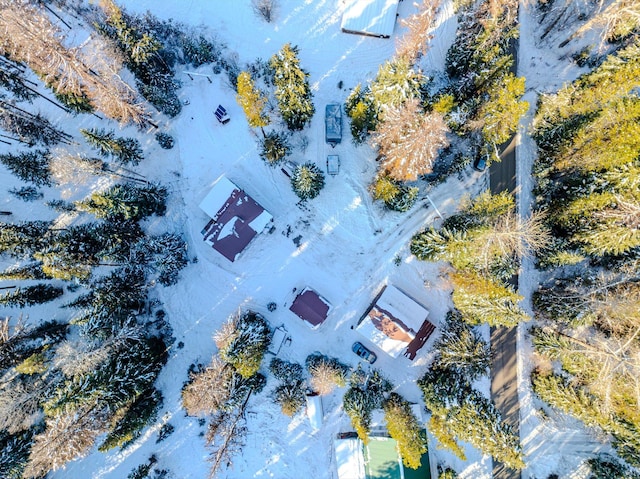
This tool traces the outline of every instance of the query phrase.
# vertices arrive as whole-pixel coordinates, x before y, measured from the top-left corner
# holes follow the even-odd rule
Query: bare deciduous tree
[[[255,14],[264,19],[267,23],[271,23],[274,19],[278,6],[277,0],[252,0],[252,7]]]
[[[231,413],[218,413],[213,419],[209,425],[206,437],[206,441],[211,450],[210,455],[208,459],[211,463],[209,478],[213,479],[223,467],[230,467],[234,456],[242,451],[247,430],[244,418],[244,408],[239,408]]]
[[[378,126],[376,131],[372,136],[372,144],[378,148],[383,159],[380,166],[391,177],[400,181],[415,181],[419,175],[426,174],[432,171],[433,164],[441,148],[449,144],[447,137],[448,128],[442,114],[435,112],[427,114],[423,112],[418,99],[411,99],[399,107],[391,107],[385,112],[383,120]]]
[[[70,461],[86,455],[95,443],[97,438],[107,430],[107,416],[105,411],[99,411],[89,408],[85,408],[68,411],[58,416],[46,419],[46,427],[45,431],[35,436],[29,460],[23,474],[24,478],[38,478],[44,476],[48,471],[62,468]]]
[[[63,44],[63,36],[58,28],[52,24],[48,16],[35,7],[28,0],[0,0],[0,49],[14,61],[22,62],[28,65],[49,85],[58,93],[88,98],[93,106],[122,123],[132,122],[141,125],[146,124],[148,117],[142,106],[135,101],[136,96],[134,90],[117,75],[122,63],[112,49],[96,40],[90,39],[91,47],[86,50],[91,54],[85,54],[81,48],[66,48]],[[93,53],[97,49],[101,54]]]
[[[202,416],[214,413],[227,402],[230,397],[229,383],[233,374],[233,368],[229,365],[223,362],[218,356],[214,356],[209,366],[203,371],[192,375],[192,381],[182,390],[182,403],[188,415],[195,416]]]
[[[399,43],[396,49],[396,55],[400,57],[405,57],[413,63],[418,58],[426,53],[428,49],[428,42],[434,37],[429,33],[440,5],[440,0],[423,0],[421,4],[414,3],[419,12],[401,21],[402,26],[406,27],[409,30],[400,38]]]

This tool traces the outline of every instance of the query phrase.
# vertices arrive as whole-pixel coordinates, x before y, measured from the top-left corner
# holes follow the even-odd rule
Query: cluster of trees
[[[640,41],[632,36],[613,54],[604,59],[600,65],[558,91],[541,97],[534,123],[534,137],[538,146],[539,157],[534,165],[536,204],[554,235],[554,242],[538,253],[539,266],[550,269],[563,267],[553,272],[556,281],[544,283],[534,295],[534,310],[539,327],[531,331],[534,347],[547,362],[541,362],[531,377],[534,390],[545,402],[608,434],[618,455],[633,467],[640,467],[640,423],[638,389],[640,342],[638,338],[640,297],[638,285],[640,238],[638,227],[640,216],[640,127],[638,123],[640,104],[637,93],[640,70]],[[592,477],[631,477],[612,462],[597,464]],[[620,7],[624,2],[614,2],[611,6]]]
[[[96,109],[124,124],[131,122],[141,125],[146,123],[147,115],[142,105],[135,101],[136,94],[121,78],[119,72],[121,65],[109,49],[109,45],[97,39],[91,39],[91,49],[70,49],[64,45],[65,38],[60,29],[55,26],[42,8],[31,2],[3,0],[1,5],[3,13],[0,23],[0,40],[2,44],[2,54],[10,60],[28,65],[54,92],[59,100],[72,110],[78,112],[90,112]],[[84,51],[93,51],[93,55],[86,55]]]
[[[499,160],[497,146],[507,141],[516,130],[520,119],[528,109],[528,103],[520,100],[524,92],[524,78],[515,77],[512,69],[514,62],[512,48],[518,35],[518,2],[514,0],[499,2],[485,0],[478,3],[460,6],[458,35],[447,54],[446,68],[453,85],[447,90],[435,95],[437,99],[443,93],[453,95],[453,101],[448,107],[450,114],[458,118],[453,126],[464,135],[473,137],[474,155],[486,156],[488,163]]]
[[[486,373],[489,360],[489,348],[485,341],[462,319],[462,314],[455,310],[448,313],[442,336],[435,345],[436,356],[428,371],[418,384],[422,391],[427,409],[432,413],[428,429],[437,439],[440,447],[449,449],[461,459],[465,459],[464,451],[458,441],[465,441],[511,468],[520,469],[525,467],[518,435],[506,424],[501,420],[500,414],[491,401],[473,387],[473,382]]]
[[[211,477],[232,465],[232,458],[243,448],[246,431],[244,412],[250,394],[261,392],[267,380],[258,371],[270,341],[270,330],[265,318],[251,310],[231,316],[215,334],[214,338],[219,353],[213,357],[209,365],[192,373],[182,392],[182,403],[188,415],[210,418],[205,440],[210,448]],[[274,366],[277,371],[288,369],[284,364]],[[289,381],[294,374],[288,376],[283,373],[280,377]]]
[[[352,137],[355,145],[368,141],[379,153],[378,173],[371,187],[373,198],[383,201],[387,208],[398,211],[407,211],[417,200],[417,189],[406,184],[432,172],[435,161],[440,151],[449,145],[448,128],[441,113],[432,109],[425,100],[425,91],[428,80],[417,67],[417,60],[427,51],[430,32],[440,2],[429,2],[425,0],[418,5],[418,12],[404,21],[407,31],[398,44],[395,56],[380,66],[377,76],[366,86],[357,85],[346,100],[345,109],[351,121],[350,125]]]
[[[415,235],[411,241],[411,252],[423,261],[446,261],[451,265],[448,276],[454,289],[452,299],[463,320],[473,325],[487,323],[493,326],[502,325],[512,326],[527,319],[527,315],[517,303],[522,299],[508,281],[517,271],[522,257],[547,245],[549,236],[540,217],[535,215],[526,220],[520,220],[515,213],[514,198],[505,192],[494,196],[487,191],[470,201],[462,202],[460,211],[444,220],[440,229],[432,227]]]
[[[601,429],[612,437],[614,447],[622,458],[636,467],[640,466],[640,403],[638,397],[640,370],[640,343],[637,338],[640,322],[637,312],[640,305],[640,288],[637,284],[637,268],[631,279],[623,272],[610,272],[607,276],[593,277],[570,277],[541,287],[534,297],[534,308],[541,327],[532,331],[534,346],[540,354],[559,365],[557,370],[539,367],[532,379],[534,391],[549,404],[580,419],[588,425]]]
[[[640,235],[637,227],[640,205],[638,177],[640,144],[640,126],[637,121],[640,111],[640,100],[637,95],[637,79],[640,74],[640,41],[636,41],[606,59],[601,66],[562,89],[556,94],[543,96],[534,123],[535,131],[534,135],[539,149],[539,159],[535,167],[537,185],[538,207],[547,212],[549,223],[558,239],[546,262],[553,265],[579,261],[583,256],[596,257],[618,256],[632,254],[640,245]]]

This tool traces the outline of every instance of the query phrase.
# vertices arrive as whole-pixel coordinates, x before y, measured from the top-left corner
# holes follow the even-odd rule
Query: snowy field
[[[240,66],[259,58],[267,59],[288,42],[299,47],[301,66],[309,72],[317,112],[310,126],[292,139],[295,149],[291,159],[299,163],[312,161],[324,170],[327,153],[341,156],[340,174],[326,177],[326,185],[317,198],[300,207],[287,177],[277,168],[270,168],[258,157],[256,132],[251,130],[224,75],[213,75],[209,65],[193,72],[212,77],[181,74],[183,110],[175,119],[155,118],[177,141],[172,151],[157,147],[151,131],[138,134],[132,127],[122,131],[123,136],[137,135],[145,147],[146,160],[138,168],[142,174],[169,187],[171,194],[166,216],[147,220],[148,229],[184,231],[192,261],[181,273],[178,285],[155,290],[171,323],[176,340],[158,382],[165,398],[158,422],[129,448],[107,454],[95,452],[50,475],[57,479],[124,479],[131,470],[154,454],[158,458],[157,468],[171,470],[170,479],[206,478],[209,468],[203,435],[205,428],[194,418],[186,417],[179,398],[190,364],[209,362],[216,349],[211,334],[237,309],[251,309],[262,313],[274,328],[284,324],[293,341],[279,352],[281,358],[301,363],[316,350],[356,367],[357,361],[350,344],[361,338],[353,328],[384,284],[394,284],[429,309],[429,320],[438,326],[450,306],[450,289],[440,275],[440,265],[418,262],[408,251],[408,240],[417,231],[440,220],[424,191],[418,203],[406,214],[390,212],[373,203],[367,188],[376,172],[375,152],[367,146],[354,148],[345,123],[342,143],[332,148],[324,142],[324,104],[343,103],[352,88],[374,77],[380,64],[392,56],[396,41],[345,34],[339,30],[345,0],[280,0],[275,22],[269,25],[255,16],[248,1],[163,0],[125,0],[120,2],[132,13],[152,12],[155,16],[197,26],[226,44],[225,55],[235,55]],[[271,379],[264,391],[250,400],[247,415],[249,431],[246,446],[224,478],[333,479],[336,475],[331,442],[337,432],[352,429],[341,408],[343,389],[324,399],[324,426],[314,433],[303,413],[289,420],[268,397],[275,384]],[[258,235],[233,264],[203,242],[200,232],[209,219],[197,206],[219,176],[226,175],[274,216],[275,231]],[[576,426],[560,437],[556,425],[541,422],[526,384],[520,384],[524,420],[521,432],[529,466],[522,476],[541,479],[560,468],[571,478],[576,459],[595,450],[582,429]],[[394,359],[379,352],[376,366],[410,402],[423,402],[415,381],[426,371],[435,334],[412,362],[402,356]],[[523,40],[520,74],[534,77],[528,99],[535,105],[535,91],[560,87],[562,79],[572,80],[579,72],[562,68],[540,48]],[[488,176],[470,170],[461,178],[454,177],[427,193],[444,216],[453,213],[463,196],[476,194],[488,187]],[[309,285],[332,304],[327,322],[313,331],[288,310],[295,291]],[[446,51],[455,36],[456,21],[449,1],[441,10],[431,49],[422,62],[426,74],[443,69]],[[432,463],[440,460],[455,467],[463,479],[491,478],[492,460],[467,447],[468,461],[462,463],[450,454],[431,447]],[[95,117],[69,118],[58,110],[38,104],[54,122],[67,125],[68,132],[91,127],[113,127]],[[530,140],[523,138],[527,159],[518,174],[526,180],[534,151]],[[221,126],[212,115],[218,103],[225,106],[231,117],[230,123]],[[157,443],[157,432],[165,422],[176,428],[166,440]],[[85,190],[71,187],[63,193],[66,200],[81,199]],[[530,205],[530,181],[520,189],[520,205]],[[400,2],[399,12],[401,19],[415,12],[411,1]],[[51,218],[53,213],[43,207],[24,214],[41,218]],[[523,18],[523,37],[533,34],[532,19]],[[528,374],[529,362],[521,356],[519,372]],[[16,199],[5,201],[6,208],[24,208]],[[265,305],[274,301],[278,308],[270,313]],[[529,355],[522,331],[519,343]],[[488,394],[488,379],[479,386]],[[396,24],[395,37],[403,32]]]

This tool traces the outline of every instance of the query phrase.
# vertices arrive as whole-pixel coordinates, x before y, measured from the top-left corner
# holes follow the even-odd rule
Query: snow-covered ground
[[[240,66],[257,58],[267,59],[288,42],[299,47],[302,67],[309,71],[317,112],[310,126],[294,138],[294,162],[314,161],[324,170],[327,153],[341,156],[340,174],[326,178],[326,186],[317,198],[300,207],[285,174],[269,167],[258,157],[255,131],[251,131],[224,75],[213,75],[211,66],[204,66],[194,72],[212,77],[181,75],[183,112],[174,119],[160,118],[160,128],[177,138],[173,150],[160,150],[150,132],[140,134],[147,158],[138,171],[170,187],[171,195],[167,216],[148,220],[149,229],[185,231],[192,261],[181,273],[178,285],[156,290],[176,338],[158,382],[165,398],[158,422],[129,448],[107,454],[95,452],[50,476],[59,479],[120,479],[155,453],[159,468],[171,470],[170,478],[206,478],[208,469],[203,434],[205,427],[185,415],[179,397],[191,363],[208,363],[215,350],[212,334],[235,310],[249,308],[263,313],[273,327],[284,325],[293,339],[280,353],[280,357],[302,363],[311,352],[319,351],[355,366],[358,360],[349,349],[359,335],[352,328],[385,282],[396,285],[429,309],[429,319],[437,325],[450,307],[450,290],[439,274],[440,266],[417,261],[407,250],[410,236],[425,226],[440,220],[425,195],[408,214],[392,213],[373,203],[367,188],[376,172],[375,153],[368,146],[353,147],[345,124],[343,142],[333,149],[324,142],[324,104],[344,101],[352,87],[373,77],[381,64],[393,54],[396,41],[345,34],[340,31],[340,19],[346,0],[280,0],[275,22],[268,24],[254,16],[249,1],[157,0],[125,0],[121,2],[130,12],[152,11],[158,17],[201,27],[227,45],[225,55],[235,55]],[[290,421],[268,397],[274,383],[270,381],[264,391],[250,400],[247,416],[249,432],[246,446],[225,478],[335,478],[331,440],[337,432],[351,429],[341,409],[343,389],[324,399],[324,426],[315,433],[302,413]],[[233,264],[204,243],[200,232],[209,218],[197,207],[216,179],[224,174],[273,214],[275,231],[258,235]],[[564,462],[594,450],[583,430],[577,427],[560,436],[555,424],[541,420],[525,379],[520,385],[522,422],[521,433],[529,466],[523,477],[541,478],[563,466],[568,475],[575,462]],[[578,72],[566,69],[542,47],[524,41],[534,30],[527,12],[522,14],[521,72],[529,81],[528,101],[535,105],[534,91],[557,89],[564,79],[573,79]],[[412,362],[403,357],[392,359],[379,352],[376,365],[408,400],[422,402],[415,380],[423,374],[431,358],[429,349],[435,335]],[[428,194],[443,216],[453,213],[464,195],[474,195],[487,187],[487,175],[469,171],[462,180],[454,176]],[[312,331],[288,310],[295,288],[312,287],[333,305],[329,317],[319,329]],[[430,50],[421,63],[427,73],[442,70],[446,51],[455,36],[456,21],[449,0],[442,7]],[[458,461],[449,453],[431,447],[432,458],[454,466],[462,479],[483,479],[491,477],[492,460],[467,447],[467,462]],[[112,126],[89,115],[76,120],[39,102],[49,117],[71,129]],[[531,203],[528,173],[535,149],[523,130],[521,148],[529,159],[519,169],[521,184],[520,205],[524,208]],[[528,351],[523,330],[519,338],[521,378],[529,375]],[[54,217],[52,211],[29,202],[28,214],[19,219]],[[218,104],[225,105],[232,122],[221,126],[212,114]],[[168,421],[176,430],[162,442],[156,443],[158,429]],[[399,11],[401,19],[415,11],[413,3],[401,1]],[[84,189],[66,190],[65,199],[79,199]],[[26,206],[12,198],[3,203],[15,211]],[[123,137],[138,134],[133,128],[122,130]],[[265,305],[274,301],[278,308],[270,313]],[[488,380],[479,385],[488,394]],[[397,24],[396,37],[403,31]]]

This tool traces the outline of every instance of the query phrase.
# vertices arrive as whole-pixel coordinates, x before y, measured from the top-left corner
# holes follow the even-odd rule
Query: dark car
[[[364,346],[359,342],[355,342],[352,346],[352,351],[361,358],[366,361],[372,364],[377,360],[377,356],[371,351]]]
[[[486,159],[482,156],[475,158],[475,159],[473,163],[473,168],[478,171],[483,172],[486,168]]]

